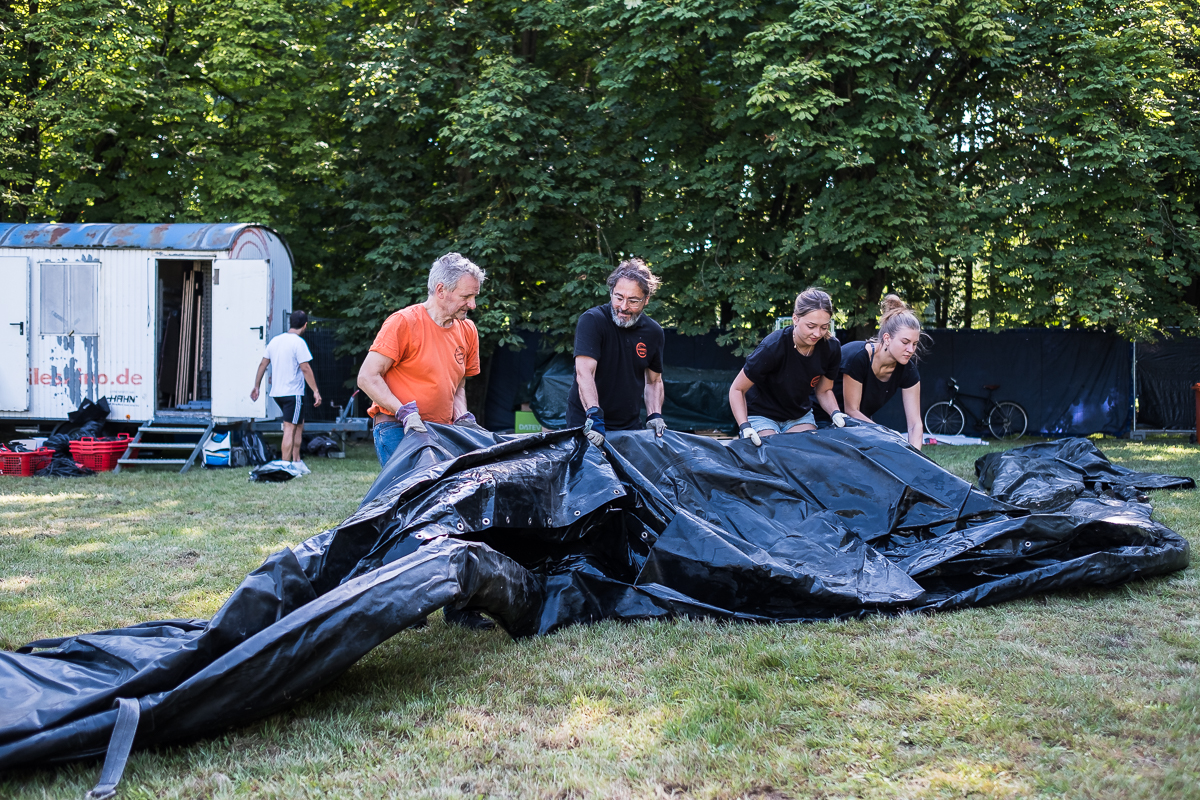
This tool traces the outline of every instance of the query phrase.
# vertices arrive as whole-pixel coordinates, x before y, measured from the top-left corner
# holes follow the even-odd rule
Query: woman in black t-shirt
[[[842,364],[840,393],[847,415],[868,422],[873,422],[871,417],[897,393],[901,395],[906,416],[908,439],[911,446],[920,450],[923,442],[923,429],[920,412],[920,377],[915,363],[922,333],[919,321],[913,312],[897,295],[888,294],[881,303],[882,313],[878,335],[862,344],[853,343],[845,348],[846,357]]]
[[[814,390],[817,401],[839,427],[847,416],[841,413],[832,392],[833,381],[840,369],[841,354],[840,342],[830,334],[832,303],[828,293],[811,287],[798,295],[794,305],[793,325],[768,335],[748,358],[729,390],[730,407],[741,428],[740,435],[761,446],[761,438],[777,433],[810,431],[816,428],[810,397]]]

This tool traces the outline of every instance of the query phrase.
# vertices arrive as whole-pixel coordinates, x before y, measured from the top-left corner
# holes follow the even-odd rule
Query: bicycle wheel
[[[997,439],[1008,440],[1018,439],[1025,434],[1027,426],[1027,415],[1024,409],[1016,402],[998,402],[990,412],[988,419],[988,426],[991,432]]]
[[[961,433],[965,424],[965,420],[962,410],[946,401],[942,401],[929,407],[924,418],[926,432],[935,435],[957,435]]]

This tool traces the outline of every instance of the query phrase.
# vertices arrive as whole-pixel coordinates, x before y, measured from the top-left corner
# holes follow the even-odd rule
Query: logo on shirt
[[[465,364],[465,351],[462,346],[458,346],[455,351],[454,355],[456,362],[460,365]]]
[[[822,376],[817,374],[810,383],[810,388],[816,388]]]
[[[647,357],[647,349],[645,344],[641,342],[638,342],[635,348],[636,353],[638,357],[643,358]]]

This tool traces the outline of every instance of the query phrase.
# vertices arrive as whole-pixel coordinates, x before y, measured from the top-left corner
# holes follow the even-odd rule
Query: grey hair
[[[473,277],[482,285],[486,277],[486,272],[457,252],[452,252],[444,255],[432,263],[428,279],[428,291],[430,295],[435,294],[438,283],[444,285],[449,291],[453,291],[462,277],[467,276]]]
[[[621,279],[627,279],[636,282],[648,298],[656,292],[660,283],[659,279],[653,274],[641,258],[634,257],[620,262],[616,269],[609,275],[606,282],[610,293]]]

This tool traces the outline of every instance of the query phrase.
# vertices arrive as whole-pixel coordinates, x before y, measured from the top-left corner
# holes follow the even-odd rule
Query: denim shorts
[[[795,426],[803,424],[816,425],[815,418],[813,411],[810,408],[809,412],[800,418],[787,421],[780,423],[765,417],[749,415],[747,420],[756,431],[770,430],[776,433],[782,433],[788,431]]]

